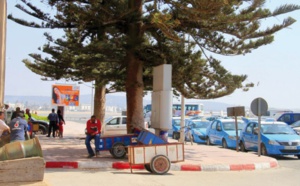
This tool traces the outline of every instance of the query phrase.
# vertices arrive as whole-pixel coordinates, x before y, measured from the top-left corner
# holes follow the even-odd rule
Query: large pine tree
[[[274,33],[293,24],[295,20],[289,17],[280,24],[265,28],[262,23],[272,17],[300,9],[299,5],[283,5],[272,12],[264,7],[265,0],[130,0],[43,0],[42,2],[52,7],[56,12],[47,13],[25,0],[21,0],[27,6],[17,5],[18,8],[32,16],[41,20],[41,24],[19,19],[9,14],[9,18],[23,25],[38,28],[57,28],[68,29],[77,33],[77,41],[84,43],[97,34],[105,34],[108,39],[113,38],[123,52],[125,57],[115,64],[125,66],[125,87],[127,95],[127,120],[131,128],[143,125],[143,117],[142,100],[144,89],[151,81],[151,67],[163,64],[173,64],[173,86],[176,93],[181,92],[185,97],[205,99],[215,98],[230,94],[235,90],[249,86],[241,84],[246,80],[246,75],[233,75],[221,66],[218,60],[207,54],[234,55],[244,55],[261,46],[272,43]],[[109,52],[114,54],[113,50]]]

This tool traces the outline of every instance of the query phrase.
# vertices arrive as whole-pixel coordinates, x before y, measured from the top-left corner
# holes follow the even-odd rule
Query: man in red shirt
[[[90,141],[93,139],[95,140],[95,147],[96,155],[98,155],[99,155],[100,147],[100,143],[101,127],[101,123],[99,119],[96,119],[95,115],[93,115],[90,120],[87,121],[86,125],[86,129],[87,133],[85,143],[87,150],[89,154],[87,157],[88,158],[92,158],[95,154],[92,148],[91,147]]]

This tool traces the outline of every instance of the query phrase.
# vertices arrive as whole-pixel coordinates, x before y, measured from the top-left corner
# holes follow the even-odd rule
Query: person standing
[[[8,112],[9,106],[10,105],[6,104],[5,103],[3,111],[4,113],[4,117],[3,121],[5,121],[5,123],[9,123],[10,121],[9,115]]]
[[[28,125],[28,130],[30,137],[33,137],[33,126],[31,116],[30,109],[28,108],[26,108],[25,113],[28,117],[27,121]]]
[[[11,119],[12,120],[17,117],[20,112],[21,112],[20,107],[16,107],[16,111],[13,112]]]
[[[92,158],[93,156],[98,155],[99,155],[100,147],[99,148],[100,143],[101,127],[101,123],[99,119],[98,118],[97,120],[95,115],[93,115],[90,120],[87,121],[86,126],[86,138],[85,143],[87,150],[89,154],[87,157],[88,158]],[[95,141],[95,148],[96,154],[94,152],[91,146],[90,142],[93,138]]]
[[[10,129],[8,125],[5,123],[4,118],[5,120],[5,115],[3,111],[0,111],[0,138],[4,132],[6,132],[10,133]]]
[[[27,135],[27,131],[28,125],[27,121],[24,118],[24,114],[21,112],[19,112],[17,116],[11,121],[9,125],[11,133],[10,134],[10,142],[19,141],[25,141],[25,135]]]
[[[57,130],[57,126],[59,121],[58,116],[55,112],[55,109],[52,109],[52,112],[47,116],[49,117],[47,117],[50,122],[49,121],[50,125],[49,123],[49,129],[47,137],[50,137],[51,133],[51,129],[53,134],[52,135],[54,139],[55,137],[55,131]]]
[[[61,109],[60,111],[58,108],[57,113],[59,120],[59,135],[57,135],[61,138],[63,138],[63,125],[65,125],[65,121],[61,113]]]

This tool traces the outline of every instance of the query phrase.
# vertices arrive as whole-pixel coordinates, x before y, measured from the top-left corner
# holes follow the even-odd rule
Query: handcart
[[[125,157],[127,153],[127,146],[130,145],[135,145],[139,142],[137,142],[137,138],[139,133],[135,133],[131,134],[121,134],[115,135],[101,136],[99,141],[99,145],[100,151],[109,151],[112,156],[117,159],[120,159]],[[87,134],[87,130],[85,128],[85,134]]]
[[[132,173],[132,165],[144,165],[145,169],[150,172],[156,174],[164,174],[168,172],[170,168],[172,163],[184,161],[184,143],[169,143],[147,130],[142,130],[139,135],[137,139],[140,145],[128,146],[128,157],[130,168]]]
[[[100,151],[108,150],[114,158],[118,159],[123,158],[126,156],[127,150],[128,149],[126,149],[128,145],[133,145],[137,144],[137,140],[138,134],[123,134],[125,135],[120,135],[108,136],[100,137]]]

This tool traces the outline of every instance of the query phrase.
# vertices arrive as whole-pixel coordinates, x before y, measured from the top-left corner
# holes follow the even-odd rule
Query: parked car
[[[208,126],[210,123],[210,121],[206,120],[189,120],[187,123],[187,125],[190,129],[191,134],[192,138],[195,143],[206,143],[206,138],[207,138],[206,134],[206,130]]]
[[[206,132],[207,136],[206,144],[209,145],[213,144],[217,145],[221,145],[224,148],[236,148],[236,133],[235,120],[233,119],[217,119],[213,121],[212,121],[208,127]],[[238,132],[238,136],[240,132],[244,127],[246,123],[241,120],[237,120]]]
[[[290,127],[294,129],[297,133],[299,136],[300,134],[300,120],[299,120],[295,122],[290,125]]]
[[[103,136],[112,135],[127,134],[127,125],[126,127],[127,121],[127,116],[113,116],[106,119],[105,120],[103,125],[102,123],[101,131],[101,135]]]
[[[289,125],[299,120],[300,120],[300,113],[285,113],[283,114],[277,118],[277,121],[281,121],[287,123]]]
[[[150,129],[151,127],[151,111],[148,111],[148,112],[144,114],[144,123],[145,121]]]
[[[218,119],[222,119],[223,117],[218,115],[215,115],[211,116],[205,117],[206,120],[212,121]]]
[[[49,127],[49,123],[45,121],[41,120],[37,120],[37,119],[33,117],[32,116],[30,121],[32,124],[33,129],[32,129],[35,134],[39,135],[40,134],[44,134],[42,135],[48,134]],[[35,125],[38,125],[38,127],[35,127]]]
[[[289,126],[283,122],[274,122],[263,121],[261,124],[261,155],[296,155],[300,159],[300,136]],[[250,150],[253,151],[258,151],[258,122],[249,122],[243,130],[240,137],[240,149],[245,152]]]
[[[253,118],[243,117],[241,118],[247,125],[247,123],[256,121],[257,122],[258,122],[258,118],[257,117]],[[275,121],[275,119],[274,118],[266,117],[261,117],[261,121]]]
[[[180,137],[180,133],[181,117],[172,117],[172,125],[170,130],[168,131],[168,135],[173,137],[171,138],[173,139],[179,139]],[[187,118],[185,120],[185,126],[187,126],[187,122],[190,120]]]
[[[258,121],[258,118],[253,118],[243,117],[241,118],[246,124],[253,121]]]

